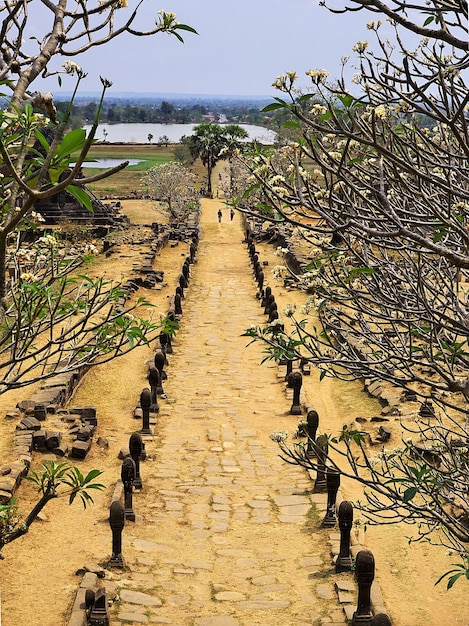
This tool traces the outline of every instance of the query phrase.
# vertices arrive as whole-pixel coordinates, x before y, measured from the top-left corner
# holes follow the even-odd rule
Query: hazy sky
[[[324,68],[337,77],[341,56],[352,53],[351,48],[357,41],[370,38],[365,23],[371,19],[369,13],[333,15],[319,5],[317,0],[231,0],[224,2],[217,0],[167,0],[161,5],[153,0],[144,0],[141,17],[148,27],[154,22],[154,17],[160,8],[176,13],[178,21],[191,25],[198,31],[199,35],[183,32],[184,45],[169,35],[158,35],[148,38],[122,37],[85,55],[78,62],[89,74],[82,90],[92,91],[100,89],[99,74],[113,81],[113,91],[239,95],[266,95],[277,93],[271,86],[277,75],[293,70],[301,77],[300,85],[310,84],[304,73],[307,69]],[[73,83],[69,78],[64,78],[63,90],[71,90]],[[47,87],[56,90],[58,80],[54,79]],[[129,7],[136,3],[129,0]]]

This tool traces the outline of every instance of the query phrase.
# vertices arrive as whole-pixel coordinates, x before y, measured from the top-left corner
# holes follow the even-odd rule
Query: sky
[[[276,77],[288,71],[297,71],[299,78],[298,86],[308,86],[310,82],[304,73],[309,69],[327,69],[333,78],[340,73],[340,60],[343,55],[355,56],[351,49],[357,41],[370,38],[365,24],[372,18],[365,12],[336,15],[319,6],[318,0],[227,0],[163,0],[163,4],[155,4],[155,0],[142,0],[141,19],[146,28],[152,27],[158,9],[175,12],[178,20],[197,29],[198,35],[180,31],[186,43],[181,44],[177,39],[165,34],[142,38],[123,36],[108,44],[98,47],[75,60],[88,74],[81,91],[100,91],[99,75],[104,76],[113,82],[112,92],[142,92],[166,94],[272,95],[278,92],[271,86]],[[39,36],[44,34],[44,23],[38,18],[30,23]],[[57,77],[41,84],[41,89],[57,90]],[[62,90],[73,89],[73,80],[64,76]],[[120,11],[129,11],[137,2],[128,0],[129,8]]]

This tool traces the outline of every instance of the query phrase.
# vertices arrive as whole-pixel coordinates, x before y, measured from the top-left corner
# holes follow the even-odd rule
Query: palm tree
[[[250,134],[242,127],[236,124],[230,124],[225,126],[224,127],[224,133],[226,138],[225,153],[228,157],[230,173],[230,190],[233,186],[233,158],[234,154],[243,144],[243,140],[248,139]]]
[[[223,155],[223,150],[226,146],[226,137],[223,129],[220,125],[211,123],[203,123],[194,127],[194,134],[188,137],[187,143],[193,159],[200,158],[204,166],[207,166],[207,195],[212,197],[212,186],[211,181],[213,168]]]

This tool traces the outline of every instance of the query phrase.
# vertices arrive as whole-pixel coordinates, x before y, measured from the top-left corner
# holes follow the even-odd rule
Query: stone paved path
[[[260,345],[246,351],[247,338],[241,336],[248,324],[265,322],[264,314],[255,295],[256,290],[239,218],[230,223],[225,210],[221,225],[216,222],[217,201],[208,201],[204,207],[201,242],[183,307],[182,325],[173,344],[165,387],[166,401],[162,399],[154,437],[145,442],[150,459],[142,464],[143,491],[134,495],[137,523],[127,523],[123,535],[123,554],[130,571],[114,572],[112,583],[121,601],[112,608],[112,624],[138,623],[207,626],[219,626],[343,624],[345,620],[334,590],[327,531],[310,532],[324,514],[325,496],[311,493],[312,483],[304,470],[283,463],[268,435],[276,429],[291,429],[297,418],[289,415],[290,404],[275,364],[259,367],[262,356]]]

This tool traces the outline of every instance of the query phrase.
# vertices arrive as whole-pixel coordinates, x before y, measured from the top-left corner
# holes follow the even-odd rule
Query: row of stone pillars
[[[353,526],[353,504],[348,501],[342,501],[337,509],[337,497],[340,486],[340,471],[336,466],[328,464],[328,440],[325,434],[316,437],[319,424],[319,414],[313,409],[308,409],[305,423],[300,421],[298,435],[307,437],[307,442],[304,448],[304,455],[308,462],[304,465],[316,470],[314,492],[327,492],[326,512],[321,524],[322,528],[334,528],[337,524],[340,531],[340,543],[339,552],[335,561],[335,572],[340,573],[354,570],[358,589],[357,607],[352,619],[352,626],[392,626],[389,617],[384,613],[373,615],[371,603],[371,587],[374,581],[375,563],[373,553],[368,550],[360,550],[356,555],[354,565],[351,549],[351,533]],[[271,288],[265,285],[265,276],[255,246],[250,228],[246,232],[246,241],[255,279],[257,284],[257,297],[260,301],[269,324],[274,324],[283,330],[283,325],[279,317],[277,305]],[[298,359],[301,371],[293,371],[294,359],[284,358],[280,363],[286,365],[285,381],[288,388],[293,389],[293,398],[290,410],[290,415],[303,415],[301,392],[304,374],[310,375],[310,368],[306,359]]]
[[[125,564],[122,548],[122,537],[126,521],[135,521],[136,518],[133,505],[133,491],[143,489],[143,483],[140,471],[140,461],[147,457],[143,437],[152,437],[151,414],[159,413],[158,396],[164,397],[163,381],[167,380],[167,374],[164,368],[168,363],[167,355],[172,353],[171,332],[162,332],[159,336],[159,350],[149,364],[147,378],[149,385],[141,391],[139,403],[134,411],[134,417],[142,420],[142,428],[130,436],[128,448],[129,452],[123,460],[121,468],[121,480],[123,488],[123,500],[117,496],[110,505],[109,522],[112,534],[112,552],[107,567],[123,569]],[[195,263],[199,240],[198,233],[194,232],[191,238],[188,255],[185,259],[174,295],[170,302],[167,319],[173,326],[174,332],[182,313],[182,301],[189,284],[190,265]],[[96,592],[89,588],[85,601],[88,626],[109,626],[109,618],[104,590],[100,589]]]
[[[167,379],[167,374],[164,368],[168,363],[167,355],[172,353],[171,333],[162,332],[159,336],[160,350],[154,354],[153,361],[149,363],[147,379],[151,387],[142,389],[139,404],[134,412],[134,417],[142,418],[142,426],[141,430],[132,434],[129,441],[129,455],[122,461],[121,478],[124,489],[124,504],[119,499],[112,502],[110,512],[110,524],[112,531],[113,539],[112,556],[108,564],[112,567],[124,567],[124,560],[122,554],[122,531],[126,520],[135,521],[132,496],[134,489],[141,490],[143,486],[140,470],[140,460],[146,456],[142,436],[153,436],[149,415],[159,413],[158,396],[164,396],[163,381]],[[182,305],[181,300],[185,297],[184,292],[189,286],[190,266],[195,262],[198,245],[198,234],[194,233],[191,239],[189,254],[185,259],[175,292],[166,318],[176,326],[182,314]]]

